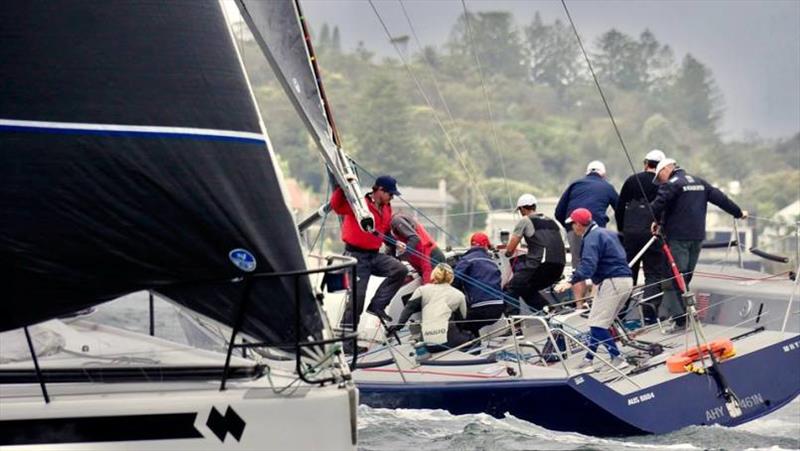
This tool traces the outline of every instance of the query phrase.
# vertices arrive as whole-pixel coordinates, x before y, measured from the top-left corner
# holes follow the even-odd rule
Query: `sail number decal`
[[[750,409],[762,405],[766,403],[761,393],[754,393],[739,400],[740,407],[744,410]],[[720,405],[705,411],[706,421],[710,423],[718,421],[727,415],[724,405]]]
[[[627,399],[628,406],[639,404],[643,402],[649,401],[655,398],[655,394],[652,392],[649,392],[636,396]]]
[[[238,248],[230,251],[228,255],[231,262],[237,267],[243,271],[247,272],[251,272],[255,270],[257,264],[255,258],[252,253],[244,249]]]
[[[784,353],[800,349],[800,340],[797,340],[782,347]]]

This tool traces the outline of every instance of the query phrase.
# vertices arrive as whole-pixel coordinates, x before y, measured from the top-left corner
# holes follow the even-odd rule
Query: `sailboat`
[[[790,310],[798,284],[782,284],[787,302],[782,327],[768,329],[751,321],[731,324],[725,321],[701,325],[701,309],[696,295],[685,291],[684,298],[692,300],[690,314],[692,326],[688,333],[662,332],[658,327],[642,328],[631,335],[620,329],[621,350],[628,360],[625,365],[613,365],[606,353],[594,353],[595,367],[585,369],[581,364],[587,351],[585,311],[556,312],[543,315],[518,315],[503,319],[498,329],[484,330],[481,337],[446,351],[430,353],[422,335],[410,329],[388,335],[384,324],[361,325],[360,341],[369,346],[352,370],[364,404],[378,408],[444,409],[454,414],[486,413],[500,418],[508,414],[553,430],[604,436],[623,436],[666,433],[690,426],[707,425],[736,426],[774,412],[800,395],[800,334],[785,327],[789,319],[797,321],[798,312]],[[410,296],[410,291],[402,288],[386,311],[394,318]]]
[[[280,173],[221,2],[74,2],[58,0],[0,5],[0,48],[3,85],[0,97],[0,273],[4,294],[0,309],[0,446],[8,449],[355,449],[357,390],[309,278],[310,270],[281,186]],[[304,122],[318,121],[317,139],[330,146],[329,171],[345,187],[358,186],[335,147],[325,113],[298,4],[289,1],[237,3],[251,27],[251,12],[264,19],[255,31],[270,52],[293,102],[312,107],[299,111]],[[127,302],[150,314],[149,333],[98,322],[100,305],[123,296]],[[165,323],[174,329],[190,323],[220,340],[203,350],[195,338],[180,342],[155,336],[154,325],[166,304],[177,314]],[[354,261],[341,257],[326,269],[344,269]]]

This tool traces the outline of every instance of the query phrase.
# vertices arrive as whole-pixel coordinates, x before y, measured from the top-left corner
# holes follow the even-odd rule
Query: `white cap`
[[[606,175],[606,169],[604,163],[598,160],[594,160],[587,165],[586,174],[589,174],[593,172],[597,173],[601,175]]]
[[[645,159],[647,161],[652,161],[659,162],[665,159],[666,157],[663,151],[662,151],[658,149],[653,149],[646,154]]]
[[[653,179],[653,183],[657,183],[658,174],[666,167],[672,164],[674,164],[677,162],[673,159],[669,158],[665,158],[660,161],[657,166],[655,170],[655,174]]]
[[[522,195],[518,198],[517,205],[517,209],[524,206],[528,206],[537,205],[537,201],[536,197],[532,194],[527,193]]]

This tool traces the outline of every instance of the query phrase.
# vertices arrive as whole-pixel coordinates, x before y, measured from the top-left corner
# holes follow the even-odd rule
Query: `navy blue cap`
[[[387,175],[380,175],[375,181],[374,186],[380,187],[385,191],[391,194],[398,195],[402,194],[397,190],[397,183],[395,178],[391,176]]]

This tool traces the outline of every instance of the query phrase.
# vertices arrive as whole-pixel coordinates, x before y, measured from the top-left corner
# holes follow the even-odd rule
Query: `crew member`
[[[659,187],[651,182],[659,162],[666,158],[662,150],[654,149],[647,153],[644,160],[642,171],[627,178],[621,188],[615,210],[617,228],[623,235],[623,242],[628,262],[632,261],[639,253],[652,237],[650,227],[653,219],[649,205],[655,198]],[[666,267],[664,255],[660,249],[659,243],[652,243],[641,257],[631,266],[634,286],[638,282],[639,267],[643,267],[645,288],[644,293],[644,298],[649,300],[642,304],[646,323],[651,324],[655,322],[658,316],[658,307],[661,301],[661,289],[659,281],[664,277]]]
[[[459,329],[458,322],[462,321],[467,315],[467,307],[464,294],[450,285],[454,279],[453,269],[445,263],[439,263],[432,272],[432,283],[419,287],[413,292],[402,313],[397,324],[389,327],[388,334],[394,333],[403,327],[413,313],[421,312],[421,325],[424,342],[435,346],[428,349],[434,350],[436,345],[444,345],[449,348],[456,347],[472,339],[472,335]]]
[[[673,256],[678,270],[684,275],[687,290],[701,250],[701,243],[705,238],[705,222],[708,202],[712,203],[738,219],[745,219],[748,215],[747,211],[741,210],[739,206],[718,189],[701,178],[687,174],[683,169],[677,166],[675,160],[666,158],[657,165],[653,182],[659,185],[658,193],[651,206],[659,223],[652,223],[652,229],[655,234],[661,229]],[[670,278],[663,285],[664,292],[661,312],[674,318],[676,329],[686,328],[685,307],[678,293],[679,289],[675,280]]]
[[[559,227],[555,221],[536,211],[537,200],[533,194],[524,194],[517,200],[517,209],[522,217],[513,230],[505,251],[507,257],[511,258],[523,238],[527,245],[527,255],[522,257],[522,264],[516,269],[512,278],[505,287],[505,292],[514,299],[522,298],[531,307],[539,311],[548,304],[547,300],[538,292],[556,283],[562,276],[566,261],[564,245]],[[518,305],[509,305],[507,312],[511,314],[518,314],[520,310]]]
[[[590,348],[579,368],[592,369],[593,359],[599,345],[604,344],[611,356],[611,364],[619,368],[627,366],[610,333],[609,329],[630,295],[632,287],[632,275],[626,260],[625,252],[615,232],[602,228],[592,220],[592,213],[583,207],[572,212],[569,218],[577,235],[582,238],[582,252],[579,264],[568,281],[563,281],[556,286],[556,292],[562,292],[585,284],[588,278],[598,287],[597,295],[593,302],[588,320],[590,328]],[[581,292],[587,291],[581,288]]]
[[[394,196],[399,194],[396,181],[392,176],[382,175],[376,179],[371,192],[365,195],[366,203],[374,219],[374,233],[369,233],[362,230],[341,188],[337,187],[333,192],[330,202],[332,208],[338,215],[343,216],[341,235],[345,245],[346,254],[357,259],[356,270],[357,297],[354,305],[352,299],[348,298],[346,309],[342,321],[342,326],[350,324],[354,308],[359,315],[362,309],[370,275],[385,277],[366,310],[388,322],[392,320],[385,312],[386,307],[402,284],[408,272],[405,266],[393,257],[379,252],[386,236],[390,233],[392,214],[391,201]]]
[[[502,315],[505,309],[505,305],[501,288],[501,271],[496,261],[492,259],[489,253],[490,243],[488,236],[481,232],[476,232],[470,238],[470,248],[460,259],[455,268],[455,280],[452,286],[465,292],[468,308],[467,317],[462,329],[470,331],[477,336],[482,327],[495,323]]]
[[[391,230],[395,240],[394,247],[398,258],[407,260],[421,277],[423,284],[429,283],[432,269],[437,263],[445,262],[445,256],[420,222],[409,215],[404,213],[395,213],[391,222]]]
[[[606,169],[604,163],[595,160],[589,163],[584,177],[571,183],[562,195],[556,207],[555,218],[567,229],[567,238],[573,260],[577,261],[580,255],[581,238],[575,234],[567,220],[572,211],[578,208],[586,208],[592,213],[596,223],[601,227],[605,227],[609,219],[606,213],[609,206],[616,208],[618,197],[616,190],[606,179]]]

